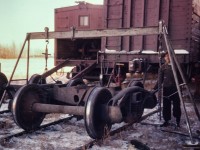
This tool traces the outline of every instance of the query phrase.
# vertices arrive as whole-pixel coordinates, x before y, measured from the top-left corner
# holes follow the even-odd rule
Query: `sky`
[[[26,33],[31,32],[43,32],[45,27],[49,27],[49,31],[54,31],[54,9],[64,7],[76,5],[76,0],[0,0],[0,44],[3,45],[9,45],[13,43],[15,43],[17,47],[18,46],[22,45],[25,39]],[[42,44],[45,49],[45,41],[39,41],[34,41],[33,44],[31,42],[31,48],[41,48]],[[85,0],[86,2],[94,4],[103,4],[103,0]],[[50,40],[49,48],[51,52],[52,50],[53,44],[53,40]]]

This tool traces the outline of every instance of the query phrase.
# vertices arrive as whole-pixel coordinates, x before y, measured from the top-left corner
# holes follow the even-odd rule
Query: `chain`
[[[45,73],[48,69],[47,66],[48,56],[50,55],[52,55],[48,53],[48,48],[49,40],[48,39],[44,42],[46,42],[46,46],[45,51],[46,52],[42,53],[45,57]]]

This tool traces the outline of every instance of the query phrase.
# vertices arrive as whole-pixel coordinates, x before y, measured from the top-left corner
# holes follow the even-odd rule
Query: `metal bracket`
[[[163,34],[163,27],[164,21],[162,20],[160,21],[159,22],[159,26],[158,24],[159,32],[160,35]]]
[[[71,40],[74,41],[75,39],[75,35],[76,27],[74,26],[71,27],[72,31],[72,35]]]
[[[48,40],[49,38],[49,28],[47,27],[44,28],[45,32],[45,39]]]

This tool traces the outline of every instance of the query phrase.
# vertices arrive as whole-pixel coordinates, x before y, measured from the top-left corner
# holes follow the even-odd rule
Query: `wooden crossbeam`
[[[49,32],[48,35],[48,39],[68,39],[73,38],[71,39],[82,38],[93,38],[117,36],[129,36],[146,35],[155,35],[159,34],[159,28],[157,27],[150,27],[146,28],[134,28],[122,29],[118,29],[94,30],[83,30],[85,31],[75,30],[63,32]],[[46,34],[47,36],[46,32],[30,32],[32,33],[28,33],[29,40],[30,39],[47,39]]]

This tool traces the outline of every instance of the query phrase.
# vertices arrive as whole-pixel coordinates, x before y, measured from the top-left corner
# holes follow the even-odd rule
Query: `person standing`
[[[162,111],[163,115],[164,123],[159,126],[162,127],[166,127],[170,125],[169,122],[171,119],[171,106],[173,105],[172,111],[173,109],[173,115],[176,119],[176,126],[179,127],[180,127],[181,109],[180,105],[180,101],[176,85],[172,69],[168,52],[167,51],[164,55],[164,57],[165,63],[161,66],[160,70],[161,76],[161,83],[163,83],[163,107]],[[154,88],[155,89],[159,88],[158,87],[158,83],[157,83]]]

